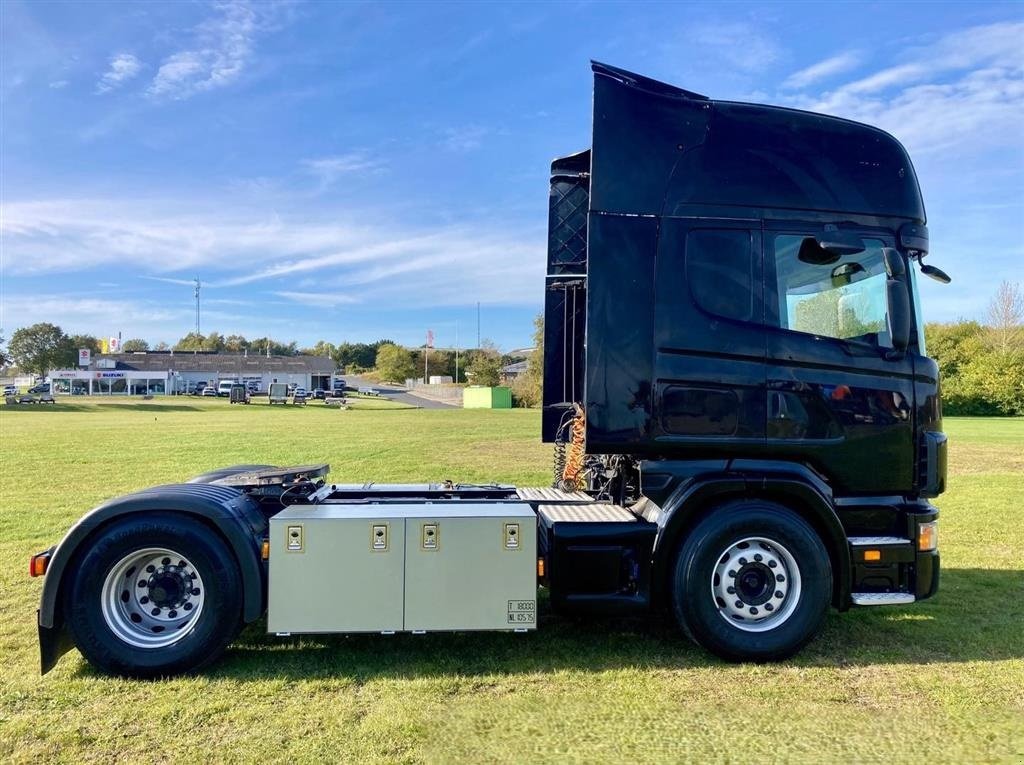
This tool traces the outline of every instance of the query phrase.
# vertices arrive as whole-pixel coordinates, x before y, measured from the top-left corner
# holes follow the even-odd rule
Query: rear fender
[[[257,620],[265,610],[266,594],[266,572],[261,560],[260,549],[268,528],[268,523],[256,503],[238,489],[203,483],[158,486],[111,500],[90,511],[72,528],[54,550],[45,575],[38,615],[43,673],[47,672],[71,646],[64,627],[60,606],[62,590],[73,571],[69,566],[89,539],[107,525],[125,516],[160,511],[171,511],[199,520],[221,535],[233,553],[241,573],[243,588],[243,618],[246,623]]]

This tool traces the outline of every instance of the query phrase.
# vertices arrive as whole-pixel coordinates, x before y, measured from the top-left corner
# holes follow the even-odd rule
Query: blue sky
[[[953,285],[924,284],[927,319],[980,318],[1000,279],[1022,280],[1024,256],[1024,11],[1020,4],[975,3],[753,4],[552,4],[110,3],[0,2],[2,242],[0,325],[8,337],[16,327],[47,319],[73,331],[173,342],[195,325],[190,279],[204,280],[203,329],[305,342],[391,338],[415,345],[433,328],[438,346],[475,343],[477,300],[482,304],[482,334],[507,349],[527,344],[542,298],[548,165],[552,158],[589,145],[592,57],[716,97],[792,105],[866,121],[891,131],[910,149],[924,191],[932,238],[932,262],[953,274]]]

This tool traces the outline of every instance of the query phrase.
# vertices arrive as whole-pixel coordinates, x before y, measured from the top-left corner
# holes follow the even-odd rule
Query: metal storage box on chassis
[[[453,503],[304,505],[291,507],[270,519],[269,633],[429,631],[535,629],[536,621],[536,515],[527,503]]]

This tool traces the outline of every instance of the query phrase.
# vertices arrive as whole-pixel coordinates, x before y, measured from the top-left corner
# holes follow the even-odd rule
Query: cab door
[[[654,415],[651,431],[661,453],[685,456],[756,456],[763,450],[765,434],[765,340],[761,227],[759,219],[665,218],[662,222],[656,269],[654,339]]]
[[[860,231],[866,249],[828,264],[816,264],[800,257],[806,239],[824,231],[821,225],[784,223],[765,227],[766,367],[766,447],[772,456],[807,463],[826,475],[837,493],[895,493],[913,490],[913,354],[898,355],[892,352],[886,296],[886,275],[882,247],[893,247],[892,233],[878,230]]]

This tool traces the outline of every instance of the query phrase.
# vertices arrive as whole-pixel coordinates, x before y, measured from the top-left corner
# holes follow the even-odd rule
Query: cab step
[[[851,599],[854,605],[861,606],[896,605],[904,605],[914,603],[916,599],[914,595],[909,593],[862,592],[858,593],[851,593]]]

